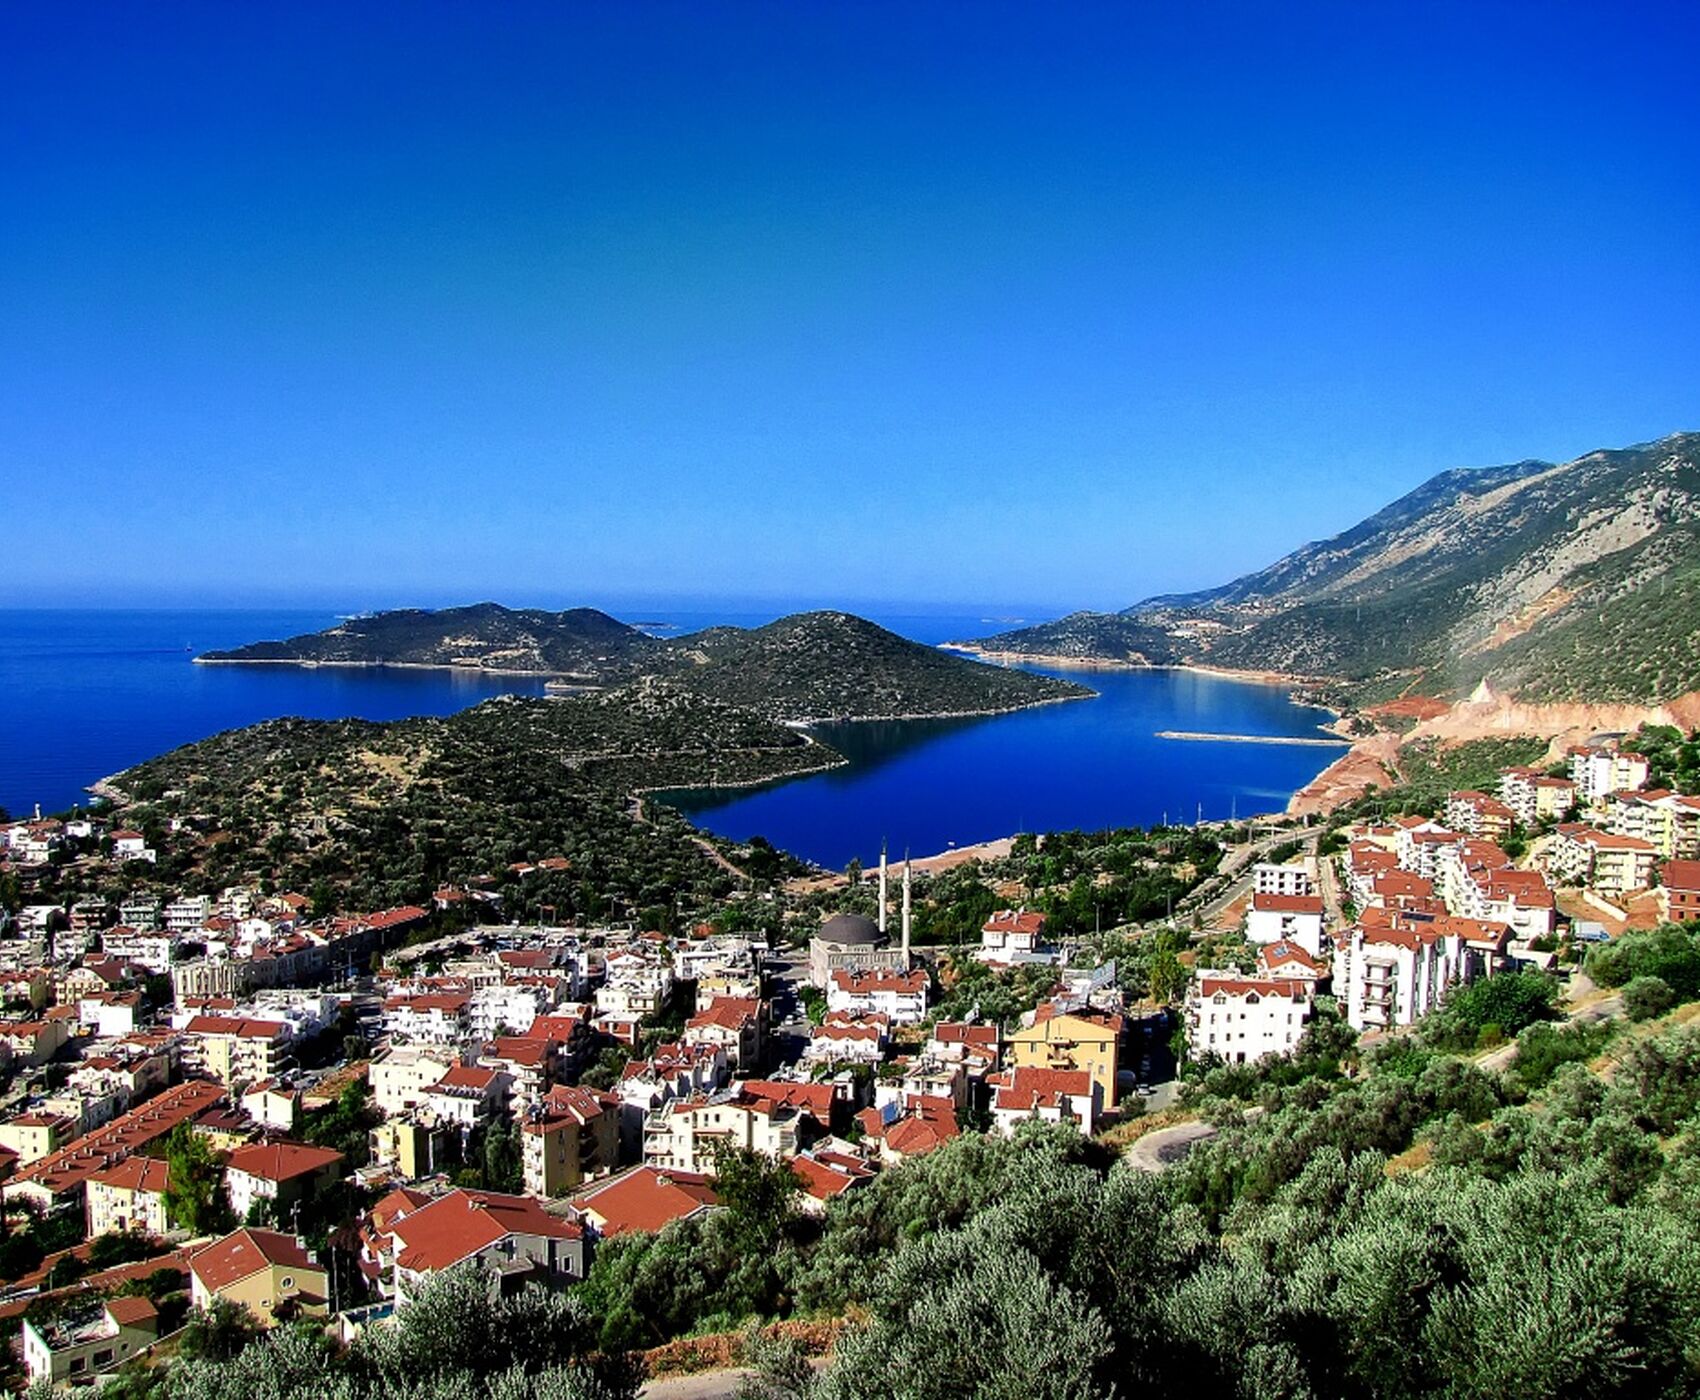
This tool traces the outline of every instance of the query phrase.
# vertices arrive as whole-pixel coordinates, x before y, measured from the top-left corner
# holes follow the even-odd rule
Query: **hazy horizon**
[[[300,5],[14,6],[1,13],[0,188],[13,215],[0,223],[0,450],[12,527],[0,606],[430,607],[485,599],[530,606],[827,603],[863,611],[984,609],[1033,618],[1212,586],[1349,527],[1441,470],[1583,454],[1700,427],[1700,103],[1692,84],[1700,14],[1673,8],[1587,13],[1507,4],[1224,6],[1175,13],[1121,7],[677,5],[598,9]]]

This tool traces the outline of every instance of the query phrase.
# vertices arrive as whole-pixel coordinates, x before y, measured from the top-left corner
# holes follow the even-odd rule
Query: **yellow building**
[[[278,1322],[280,1310],[306,1316],[324,1316],[327,1312],[328,1278],[324,1269],[312,1260],[297,1237],[273,1231],[253,1228],[239,1230],[197,1251],[190,1260],[191,1302],[203,1310],[219,1297],[246,1307],[264,1327]]]
[[[1107,1108],[1115,1106],[1122,1018],[1118,1015],[1084,1011],[1062,1011],[1047,1003],[1039,1005],[1032,1025],[1013,1032],[1007,1039],[1007,1063],[1013,1068],[1026,1068],[1085,1071],[1102,1091],[1102,1104]]]
[[[566,1195],[592,1176],[618,1166],[620,1131],[620,1104],[618,1099],[583,1087],[557,1085],[522,1117],[521,1131],[523,1177],[525,1194],[546,1199]]]
[[[56,1152],[77,1133],[77,1124],[71,1119],[59,1114],[43,1112],[30,1112],[0,1123],[0,1146],[17,1154],[19,1167],[28,1166]]]

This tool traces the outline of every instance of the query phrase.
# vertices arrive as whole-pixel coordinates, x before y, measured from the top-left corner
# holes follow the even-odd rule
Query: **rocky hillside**
[[[1043,702],[1091,695],[1088,689],[1055,679],[970,661],[903,638],[864,619],[838,611],[795,614],[754,629],[722,627],[662,641],[590,608],[554,613],[482,605],[438,611],[406,610],[350,620],[322,633],[206,654],[201,661],[419,665],[564,674],[592,684],[619,685],[655,677],[700,696],[745,709],[765,719],[786,721],[1000,713]]]
[[[978,642],[988,653],[1055,654],[1064,644],[1080,655],[1126,658],[1130,624],[1166,634],[1183,660],[1336,679],[1364,697],[1405,692],[1459,695],[1485,680],[1524,699],[1665,700],[1700,687],[1700,434],[1682,434],[1640,447],[1594,453],[1562,465],[1535,462],[1443,473],[1358,525],[1330,539],[1305,546],[1263,570],[1206,592],[1151,598],[1121,614],[1075,617]]]

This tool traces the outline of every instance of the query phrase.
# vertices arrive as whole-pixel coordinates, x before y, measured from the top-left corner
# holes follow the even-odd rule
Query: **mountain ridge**
[[[1213,589],[1150,597],[1117,614],[1081,614],[959,645],[970,651],[1016,658],[1041,655],[1133,664],[1187,664],[1291,675],[1335,684],[1347,698],[1367,701],[1405,693],[1463,696],[1485,679],[1497,689],[1537,700],[1665,700],[1700,686],[1700,433],[1679,433],[1635,447],[1597,450],[1565,463],[1525,462],[1441,472],[1346,531],[1302,546],[1268,566]]]

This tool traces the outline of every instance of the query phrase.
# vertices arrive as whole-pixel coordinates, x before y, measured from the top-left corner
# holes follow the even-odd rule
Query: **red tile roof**
[[[1046,924],[1046,916],[1038,911],[1014,910],[998,910],[988,918],[983,926],[983,932],[1004,933],[1041,934]]]
[[[164,1193],[168,1182],[168,1167],[165,1161],[138,1154],[130,1157],[107,1169],[94,1173],[87,1180],[115,1189],[155,1193]]]
[[[519,1234],[566,1240],[581,1239],[584,1230],[577,1224],[550,1214],[535,1199],[499,1193],[458,1189],[394,1222],[390,1231],[398,1241],[397,1263],[406,1270],[422,1272],[446,1269],[509,1236]]]
[[[823,1125],[829,1123],[834,1096],[832,1086],[828,1084],[808,1084],[780,1081],[755,1080],[751,1079],[738,1086],[745,1097],[771,1100],[776,1103],[806,1110]]]
[[[653,1233],[675,1220],[685,1218],[719,1203],[706,1175],[679,1171],[667,1171],[652,1167],[640,1167],[580,1195],[574,1204],[600,1221],[599,1232],[606,1238],[628,1233]]]
[[[190,1259],[190,1269],[208,1291],[216,1293],[273,1265],[303,1271],[322,1272],[296,1237],[273,1231],[255,1228],[240,1229],[197,1251]]]
[[[225,1092],[219,1085],[193,1079],[172,1088],[108,1124],[66,1145],[59,1151],[27,1167],[9,1182],[10,1186],[33,1181],[57,1197],[81,1186],[90,1176],[113,1165],[214,1106],[225,1102]]]
[[[292,1142],[280,1142],[246,1145],[232,1151],[226,1163],[226,1169],[261,1179],[277,1182],[289,1181],[320,1172],[342,1163],[342,1154],[331,1150]]]
[[[1282,895],[1270,893],[1254,893],[1252,900],[1252,909],[1261,912],[1311,914],[1322,915],[1323,903],[1320,896],[1308,895]]]
[[[1664,863],[1660,869],[1662,883],[1666,888],[1689,892],[1700,892],[1700,861],[1692,860],[1672,860]]]

